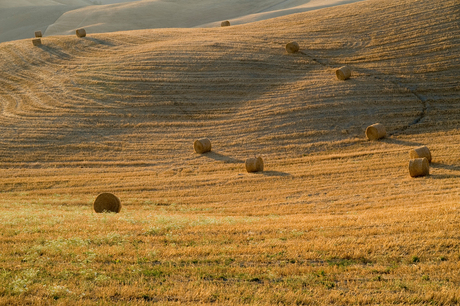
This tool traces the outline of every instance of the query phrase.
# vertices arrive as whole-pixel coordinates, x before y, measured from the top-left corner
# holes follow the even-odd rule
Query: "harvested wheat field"
[[[416,304],[451,305],[460,304],[460,149],[460,57],[459,3],[454,0],[371,0],[229,27],[143,30],[74,36],[46,36],[41,46],[34,48],[29,39],[0,43],[0,234],[0,304],[74,305],[111,304],[315,305]],[[410,149],[428,146],[432,157],[428,176],[411,178],[408,168]],[[119,213],[94,213],[93,204],[97,194],[114,193],[123,207]],[[368,142],[365,129],[377,122],[385,126],[386,138]],[[263,158],[263,172],[247,173],[244,160],[257,155]],[[196,154],[192,143],[200,137],[212,140],[212,152]],[[338,80],[335,71],[345,65],[353,72],[347,81]],[[299,53],[287,53],[284,46],[294,40],[300,45]]]

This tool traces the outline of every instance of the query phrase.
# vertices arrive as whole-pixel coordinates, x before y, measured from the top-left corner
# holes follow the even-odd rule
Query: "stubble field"
[[[64,305],[115,304],[315,305],[330,304],[420,304],[451,305],[460,303],[460,231],[459,179],[460,175],[460,96],[459,91],[460,51],[459,6],[456,1],[372,0],[228,28],[147,30],[88,35],[82,39],[71,36],[44,37],[42,47],[33,47],[30,40],[0,43],[0,234],[0,304],[60,304]],[[411,178],[408,173],[409,149],[426,144],[434,155],[429,177]],[[100,192],[114,192],[124,204],[120,214],[94,214],[91,204]],[[364,129],[377,121],[387,126],[388,137],[379,141],[365,141]],[[244,159],[260,154],[265,160],[265,172],[253,174],[245,173]],[[201,156],[193,152],[193,140],[203,137],[210,138],[214,150]],[[338,82],[333,71],[344,64],[353,69],[352,79]],[[298,41],[302,52],[288,55],[283,48],[288,41]]]

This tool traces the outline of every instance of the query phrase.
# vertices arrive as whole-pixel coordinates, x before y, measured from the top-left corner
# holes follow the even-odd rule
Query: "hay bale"
[[[367,140],[377,140],[385,137],[386,136],[386,132],[385,128],[382,124],[378,123],[376,123],[366,128],[366,134]]]
[[[286,44],[285,48],[288,53],[295,53],[299,51],[300,49],[299,44],[296,42],[288,42],[290,43]]]
[[[111,193],[100,193],[96,198],[93,205],[94,209],[96,213],[109,212],[113,212],[118,213],[121,211],[121,207],[122,207],[120,199],[118,197]]]
[[[351,71],[349,67],[344,66],[336,70],[336,75],[339,80],[345,80],[351,77]]]
[[[86,30],[82,28],[81,29],[77,29],[76,32],[76,36],[79,37],[86,37]]]
[[[248,158],[245,163],[245,165],[247,172],[251,173],[252,172],[256,172],[263,171],[264,167],[264,163],[262,158],[260,157],[255,157],[253,158]]]
[[[221,23],[221,27],[223,27],[230,26],[230,22],[228,21],[224,21],[222,22]]]
[[[419,158],[411,159],[409,162],[409,172],[411,177],[417,177],[429,175],[429,164],[428,159],[424,157],[425,158]]]
[[[35,31],[35,37],[37,38],[42,37],[42,32],[40,31]]]
[[[32,40],[33,45],[36,46],[40,46],[42,45],[41,40],[40,38],[36,38]]]
[[[206,138],[201,138],[203,139],[195,140],[194,143],[194,148],[195,152],[200,154],[205,153],[211,151],[211,144],[210,140]]]
[[[409,153],[411,159],[422,158],[424,157],[427,158],[427,159],[430,164],[432,159],[430,150],[425,146],[421,146],[423,147],[420,147],[413,149],[410,150]]]

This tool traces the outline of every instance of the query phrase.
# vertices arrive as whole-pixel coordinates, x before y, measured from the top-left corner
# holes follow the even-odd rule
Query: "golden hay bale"
[[[351,71],[349,67],[344,66],[336,70],[336,75],[339,80],[345,80],[351,77]]]
[[[42,32],[40,31],[35,31],[35,36],[36,38],[41,37],[42,37]]]
[[[385,137],[386,136],[386,132],[385,128],[382,124],[378,123],[376,123],[366,128],[366,134],[367,140],[377,140]]]
[[[118,197],[111,193],[100,193],[96,198],[93,206],[96,213],[109,212],[113,212],[118,213],[121,211],[121,207],[122,207],[120,199]]]
[[[411,159],[409,162],[409,172],[411,177],[417,177],[429,175],[429,164],[428,159],[424,157],[425,158],[419,158]]]
[[[76,36],[79,37],[86,37],[86,30],[82,28],[81,29],[77,29],[76,32]]]
[[[194,143],[194,148],[195,152],[200,154],[205,153],[211,151],[211,144],[210,140],[206,138],[201,138],[203,139],[195,140]]]
[[[288,42],[290,43],[286,44],[285,48],[288,53],[295,53],[299,51],[300,49],[299,44],[296,42]]]
[[[424,157],[427,158],[427,159],[430,164],[432,159],[430,150],[425,146],[421,146],[423,147],[420,147],[413,149],[410,150],[409,153],[411,159],[422,158]]]
[[[41,44],[41,40],[40,38],[36,38],[32,40],[33,45],[36,46],[41,46],[42,42]]]
[[[256,172],[263,171],[264,167],[264,163],[262,158],[260,157],[255,157],[253,158],[248,158],[245,163],[245,165],[247,172],[251,173],[252,172]]]
[[[224,21],[222,22],[221,23],[221,27],[223,27],[230,26],[230,22],[228,21]]]

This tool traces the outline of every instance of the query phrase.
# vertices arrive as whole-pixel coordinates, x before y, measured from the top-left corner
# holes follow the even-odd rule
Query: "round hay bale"
[[[260,157],[256,157],[252,158],[248,158],[245,163],[245,166],[248,173],[255,172],[259,172],[263,171],[264,167],[264,163],[262,158]]]
[[[344,66],[336,70],[336,75],[339,80],[345,80],[351,77],[351,71],[349,67]]]
[[[424,157],[425,158],[419,158],[411,159],[409,162],[409,172],[411,177],[417,177],[429,175],[429,164],[428,159]]]
[[[299,44],[296,42],[290,42],[286,44],[285,48],[288,53],[295,53],[299,51],[300,49]]]
[[[86,30],[82,28],[81,29],[77,29],[76,32],[76,36],[79,37],[86,37]]]
[[[42,37],[42,32],[40,31],[35,31],[35,37],[37,38]]]
[[[430,150],[426,146],[422,146],[414,149],[410,149],[409,154],[411,159],[422,158],[424,157],[427,158],[427,159],[430,164],[432,159]]]
[[[195,140],[194,143],[194,148],[195,152],[200,154],[205,153],[211,151],[211,144],[210,140],[206,138],[201,138],[203,139]]]
[[[366,128],[366,134],[367,140],[377,140],[385,137],[386,136],[386,132],[385,128],[382,124],[378,123],[376,123]]]
[[[121,211],[121,207],[122,207],[120,199],[118,197],[111,193],[100,193],[96,198],[93,206],[96,213],[109,212],[113,212],[118,213]]]
[[[36,46],[40,46],[42,45],[41,40],[40,38],[36,38],[32,40],[33,45]]]
[[[230,22],[228,21],[224,21],[222,22],[221,23],[221,27],[225,27],[230,26]]]

